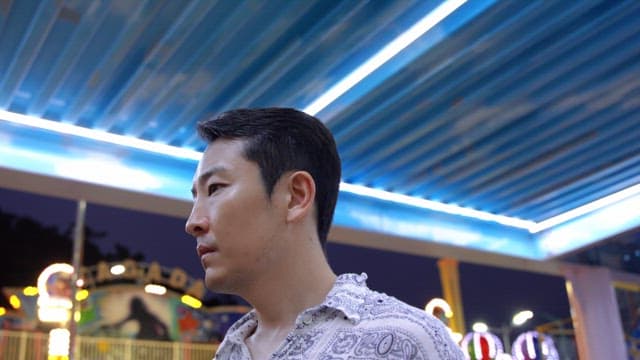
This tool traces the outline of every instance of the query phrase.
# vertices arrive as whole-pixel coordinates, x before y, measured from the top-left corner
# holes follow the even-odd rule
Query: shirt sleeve
[[[430,359],[445,360],[464,360],[466,359],[459,345],[452,338],[450,332],[440,320],[416,308],[410,327],[414,330],[414,335],[420,344],[418,347],[427,350],[426,358]]]

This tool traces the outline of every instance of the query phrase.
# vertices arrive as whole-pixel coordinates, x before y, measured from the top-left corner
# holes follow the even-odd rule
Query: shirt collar
[[[351,273],[347,273],[337,277],[333,287],[327,296],[322,305],[341,311],[347,319],[356,324],[361,318],[360,312],[361,306],[365,300],[366,295],[369,290],[366,284],[367,277],[366,273],[357,274]]]
[[[323,303],[315,308],[306,311],[312,311],[323,308],[328,308],[337,310],[343,313],[346,319],[356,324],[361,319],[360,310],[366,295],[369,290],[366,284],[367,277],[366,273],[357,274],[353,273],[347,273],[337,277],[332,288]],[[242,317],[227,330],[227,337],[229,341],[239,344],[244,342],[248,335],[254,331],[258,321],[255,308]]]
[[[257,325],[257,316],[254,308],[243,316],[230,327],[226,333],[227,335],[224,339],[239,344],[243,343],[250,333],[252,333]]]

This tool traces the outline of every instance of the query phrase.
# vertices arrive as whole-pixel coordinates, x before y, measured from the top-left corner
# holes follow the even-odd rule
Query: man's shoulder
[[[442,359],[463,359],[461,351],[452,339],[448,330],[440,320],[427,313],[396,298],[371,290],[362,309],[361,318],[353,327],[353,331],[380,339],[379,345],[391,342],[405,344],[405,347],[423,351],[428,354],[436,354]]]
[[[402,325],[406,322],[414,324],[418,324],[430,328],[443,326],[442,322],[427,313],[423,310],[410,305],[392,296],[379,292],[373,290],[369,290],[367,295],[364,300],[364,304],[362,307],[362,319],[375,320],[390,318],[398,320],[398,324]]]

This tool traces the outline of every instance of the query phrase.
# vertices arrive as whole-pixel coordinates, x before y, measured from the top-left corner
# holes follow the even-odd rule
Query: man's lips
[[[204,244],[198,244],[196,249],[199,257],[201,257],[205,255],[206,254],[215,252],[217,249],[215,247],[203,245]]]

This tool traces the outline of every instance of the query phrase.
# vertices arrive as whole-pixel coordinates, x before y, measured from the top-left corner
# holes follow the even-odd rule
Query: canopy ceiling
[[[0,186],[184,216],[188,210],[191,175],[204,144],[194,135],[195,122],[214,114],[235,107],[290,106],[315,114],[333,130],[343,162],[343,184],[332,237],[391,248],[423,246],[434,252],[512,257],[535,261],[555,258],[640,226],[640,1],[368,1],[160,1],[0,0]],[[421,30],[407,46],[381,59],[381,53],[398,44],[411,28]],[[577,213],[570,212],[603,198],[611,200]],[[335,86],[352,80],[352,86],[337,92]],[[362,68],[377,61],[379,66],[367,73]],[[605,198],[626,189],[618,198]]]

